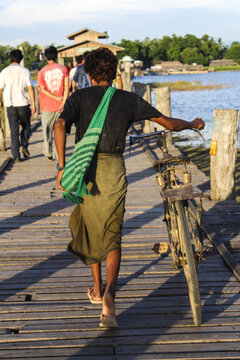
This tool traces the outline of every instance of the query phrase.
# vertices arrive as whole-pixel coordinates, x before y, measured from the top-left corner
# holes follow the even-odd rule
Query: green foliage
[[[226,58],[240,62],[240,42],[233,42],[230,48],[226,48],[222,43],[220,38],[216,41],[208,35],[204,35],[199,39],[195,35],[187,34],[184,36],[177,36],[174,34],[171,36],[164,36],[160,39],[155,38],[151,40],[147,37],[142,41],[138,40],[132,41],[123,38],[119,44],[114,44],[124,47],[126,50],[118,54],[118,57],[121,58],[126,55],[130,56],[135,60],[139,60],[143,61],[145,67],[149,67],[161,61],[181,61],[186,64],[197,63],[206,66],[209,64],[210,60]],[[47,63],[44,61],[39,61],[39,46],[35,44],[32,46],[26,41],[16,47],[18,48],[22,48],[24,57],[24,66],[31,70],[35,68],[40,69]],[[13,48],[9,46],[0,46],[0,71],[10,63],[9,58],[9,53]],[[65,59],[65,64],[72,60],[72,58]],[[63,47],[63,45],[59,46],[54,45],[58,48]]]
[[[237,66],[215,66],[214,69],[215,73],[217,71],[240,71],[240,65],[235,65]]]
[[[226,50],[225,57],[227,59],[231,59],[239,63],[240,65],[240,43],[236,42],[233,42],[227,51]]]
[[[172,37],[168,36],[163,36],[162,39],[156,39],[150,40],[149,38],[145,38],[142,42],[138,40],[133,41],[122,39],[120,44],[116,44],[123,47],[126,50],[118,55],[121,58],[126,55],[130,56],[135,60],[142,60],[145,67],[149,67],[160,61],[182,61],[187,64],[197,63],[198,64],[208,65],[210,60],[223,58],[226,48],[222,43],[220,38],[216,41],[208,35],[204,35],[200,38],[198,38],[194,35],[190,34],[186,34],[184,37],[173,34]]]
[[[204,64],[205,60],[205,59],[204,55],[200,52],[198,48],[196,47],[190,48],[192,47],[187,47],[181,52],[180,57],[180,58],[184,64],[191,64],[195,63],[200,64]]]
[[[73,57],[68,57],[64,58],[64,65],[67,66],[69,62],[72,64],[73,64]]]
[[[41,70],[47,63],[47,61],[45,60],[41,60],[38,64],[37,66],[38,70]]]
[[[13,49],[8,46],[0,46],[0,72],[4,68],[10,64],[9,56],[9,52]]]
[[[38,63],[39,59],[39,49],[38,45],[34,45],[32,46],[26,41],[16,47],[22,50],[24,58],[24,66],[30,70],[32,70],[33,69],[35,64]],[[4,68],[10,64],[9,53],[15,48],[8,46],[0,46],[0,71]]]
[[[22,50],[24,58],[24,66],[30,70],[32,70],[37,62],[39,62],[39,49],[38,45],[34,45],[32,46],[26,41],[24,42],[17,47]]]

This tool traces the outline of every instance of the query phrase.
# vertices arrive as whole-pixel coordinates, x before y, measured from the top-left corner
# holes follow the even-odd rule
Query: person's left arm
[[[61,104],[59,111],[60,112],[62,112],[64,105],[68,97],[69,93],[69,80],[67,76],[64,79],[64,89],[63,96]]]
[[[195,118],[194,120],[190,122],[180,119],[176,118],[168,117],[162,114],[161,115],[160,117],[152,117],[150,120],[164,127],[165,129],[178,132],[179,131],[186,129],[191,129],[196,128],[194,129],[200,130],[204,128],[205,124],[203,120],[199,118]]]
[[[2,102],[3,94],[3,90],[5,86],[5,83],[4,78],[2,72],[0,74],[0,109],[2,109],[3,105],[3,100]]]
[[[31,113],[34,114],[36,110],[35,103],[35,98],[34,91],[32,86],[31,84],[28,88],[29,95],[30,99],[31,107]]]
[[[3,90],[4,89],[0,88],[0,111],[2,109],[3,105],[2,98]]]

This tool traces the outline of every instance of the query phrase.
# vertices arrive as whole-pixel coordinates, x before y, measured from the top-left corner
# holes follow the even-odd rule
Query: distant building
[[[210,67],[223,66],[233,66],[238,65],[234,60],[228,59],[224,59],[220,60],[214,60],[210,61],[209,65]]]
[[[193,65],[183,64],[179,61],[162,61],[153,66],[151,66],[150,71],[151,72],[159,72],[166,73],[177,72],[196,71],[203,71],[204,69],[203,65],[191,64]]]
[[[105,44],[98,41],[100,39],[105,39],[109,37],[106,33],[102,33],[86,28],[81,30],[71,34],[66,37],[70,40],[74,40],[74,43],[72,44],[58,49],[58,61],[60,64],[64,64],[64,58],[68,57],[73,58],[75,63],[75,57],[82,54],[87,51],[91,51],[96,49],[100,47],[104,47],[110,49],[116,56],[117,52],[125,51],[125,48],[113,45]]]
[[[143,68],[143,61],[139,60],[134,60],[134,66],[137,68]]]

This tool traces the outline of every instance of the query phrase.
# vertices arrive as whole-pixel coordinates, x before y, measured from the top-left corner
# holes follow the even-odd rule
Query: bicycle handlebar
[[[171,131],[169,130],[161,130],[159,131],[154,132],[138,135],[130,135],[129,138],[129,144],[130,146],[134,144],[134,142],[139,140],[149,138],[154,138],[152,137],[158,136],[164,133],[166,134],[167,133]],[[205,143],[205,138],[203,136],[200,132],[200,131],[194,128],[190,129],[184,129],[187,130],[191,130],[197,132],[198,134],[202,139]]]

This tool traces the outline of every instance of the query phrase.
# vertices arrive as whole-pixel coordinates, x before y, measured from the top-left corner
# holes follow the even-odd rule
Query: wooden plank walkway
[[[55,183],[55,163],[49,162],[41,155],[42,137],[41,128],[38,128],[31,137],[30,151],[32,156],[29,160],[15,164],[9,163],[7,167],[0,175],[0,282],[0,359],[85,359],[108,360],[159,359],[240,359],[240,315],[239,283],[226,266],[219,254],[214,252],[200,264],[198,272],[203,312],[203,324],[200,328],[193,325],[183,272],[173,269],[171,257],[159,257],[153,250],[153,245],[160,241],[167,241],[167,232],[163,218],[163,209],[159,191],[155,183],[155,172],[146,156],[136,144],[133,148],[131,158],[126,151],[126,162],[129,186],[123,234],[123,257],[118,284],[116,303],[119,326],[118,330],[108,331],[98,328],[101,306],[90,304],[87,295],[87,288],[92,284],[90,270],[65,250],[70,238],[68,226],[68,218],[73,208],[62,196]],[[232,202],[213,203],[206,200],[205,205],[207,219],[239,260],[239,204]],[[194,168],[194,178],[206,190],[208,186],[208,179]],[[68,153],[73,150],[73,136],[69,136],[67,145]]]

